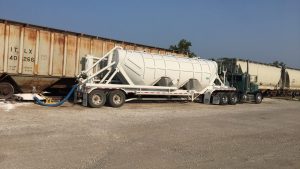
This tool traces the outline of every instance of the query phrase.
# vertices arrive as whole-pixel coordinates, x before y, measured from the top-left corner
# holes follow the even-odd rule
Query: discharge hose
[[[65,98],[64,96],[64,99],[57,103],[53,104],[46,104],[42,101],[40,100],[35,96],[33,97],[36,102],[36,104],[43,106],[53,107],[57,107],[60,106],[66,102],[71,96],[74,92],[74,91],[78,86],[78,84],[75,84],[69,92]]]

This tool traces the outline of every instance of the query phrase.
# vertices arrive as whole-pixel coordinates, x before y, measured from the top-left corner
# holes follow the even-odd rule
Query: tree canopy
[[[283,62],[277,61],[275,61],[271,64],[278,67],[285,67],[286,64]]]
[[[179,41],[177,45],[172,45],[168,48],[171,50],[177,51],[181,53],[189,55],[187,56],[191,58],[193,57],[196,57],[196,54],[192,52],[191,52],[190,48],[192,45],[193,44],[189,41],[185,39],[183,39]]]

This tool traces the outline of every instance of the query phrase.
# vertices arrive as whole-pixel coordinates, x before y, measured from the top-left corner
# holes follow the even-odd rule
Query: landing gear
[[[8,99],[12,97],[14,93],[14,88],[10,83],[6,82],[1,82],[0,85],[0,99]]]

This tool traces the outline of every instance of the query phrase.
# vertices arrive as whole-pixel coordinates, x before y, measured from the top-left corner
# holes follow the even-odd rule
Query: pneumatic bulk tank
[[[196,79],[200,84],[199,90],[201,90],[209,85],[213,83],[217,75],[217,62],[202,59],[180,58],[176,57],[172,55],[164,55],[154,54],[142,52],[130,51],[121,49],[117,49],[114,54],[114,58],[116,62],[120,64],[126,73],[135,85],[147,85],[152,86],[157,82],[163,77],[167,77],[171,79],[173,85],[171,86],[181,87],[187,83],[191,79]]]
[[[277,89],[280,87],[281,69],[281,68],[272,65],[260,63],[249,61],[248,66],[249,72],[248,72],[251,78],[251,82],[258,84],[259,88],[259,89],[264,90],[270,89],[271,90]],[[247,71],[247,61],[243,60],[237,60],[236,64],[242,73],[246,73]]]
[[[296,69],[287,68],[286,71],[288,75],[287,82],[289,85],[289,89],[296,90],[300,90],[300,70]]]

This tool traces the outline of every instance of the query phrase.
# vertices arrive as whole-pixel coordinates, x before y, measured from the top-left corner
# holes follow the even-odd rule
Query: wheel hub
[[[121,96],[117,95],[115,95],[113,96],[113,100],[116,104],[120,104],[121,102]]]
[[[92,99],[94,104],[97,104],[98,105],[102,103],[102,99],[101,96],[97,95],[93,95]]]
[[[228,102],[228,98],[224,96],[222,99],[223,101],[223,103],[227,103]]]
[[[232,102],[237,102],[237,97],[235,96],[231,98]]]
[[[261,96],[257,96],[257,100],[259,101],[263,99],[262,98]]]

